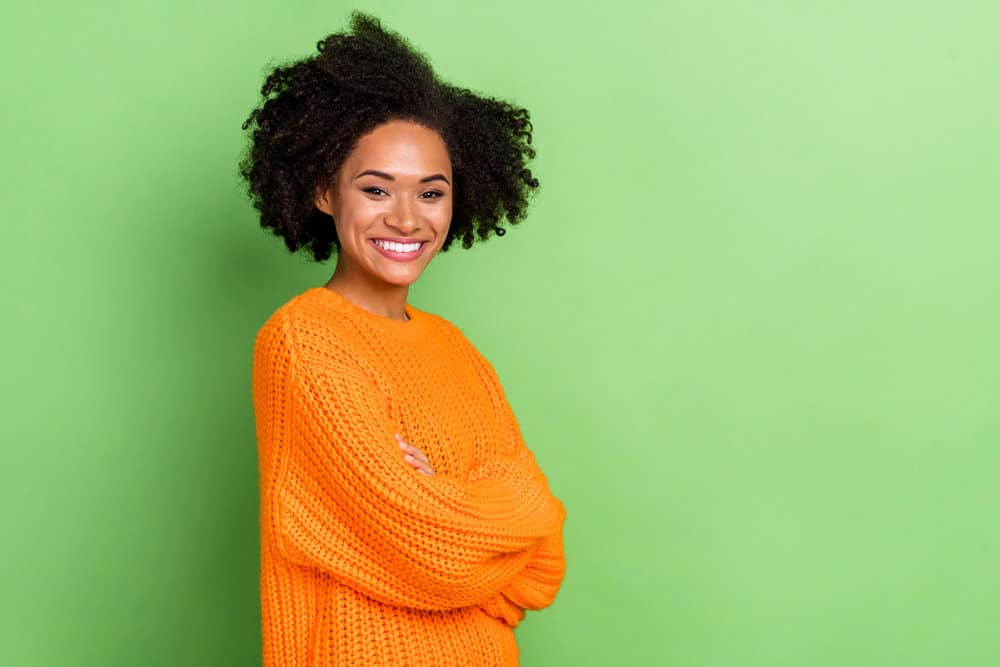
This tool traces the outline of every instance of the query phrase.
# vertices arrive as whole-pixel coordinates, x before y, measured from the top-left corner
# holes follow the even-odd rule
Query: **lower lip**
[[[413,260],[421,256],[428,243],[426,242],[421,243],[419,248],[413,252],[399,252],[388,250],[380,246],[372,240],[370,243],[376,250],[384,256],[395,261],[404,262]]]

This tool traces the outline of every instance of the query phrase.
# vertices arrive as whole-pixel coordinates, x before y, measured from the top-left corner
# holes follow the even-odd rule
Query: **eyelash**
[[[444,193],[434,190],[428,191],[421,194],[421,198],[430,199],[436,199],[442,197]],[[362,188],[362,191],[368,193],[377,195],[378,193],[387,194],[382,188],[375,186],[371,186],[366,188]],[[423,195],[434,195],[431,197],[426,197]]]

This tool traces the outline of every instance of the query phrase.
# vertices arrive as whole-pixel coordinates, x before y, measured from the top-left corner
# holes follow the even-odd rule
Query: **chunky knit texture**
[[[407,305],[408,322],[371,314],[327,288],[314,286],[279,308],[260,329],[254,346],[253,387],[260,475],[261,579],[264,664],[269,667],[335,665],[468,667],[518,664],[513,630],[528,609],[540,609],[552,603],[565,573],[562,534],[565,512],[526,446],[494,370],[456,327],[439,317]],[[404,461],[394,433],[425,451],[436,474],[425,476]]]

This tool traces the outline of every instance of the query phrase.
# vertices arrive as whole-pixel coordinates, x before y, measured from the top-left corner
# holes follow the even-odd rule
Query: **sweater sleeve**
[[[552,604],[565,576],[565,561],[561,530],[547,538],[541,547],[535,551],[527,566],[505,587],[480,605],[484,611],[502,620],[512,627],[516,627],[525,615],[525,610],[540,610]]]
[[[348,350],[339,350],[321,365],[298,352],[294,332],[282,317],[274,317],[259,332],[254,351],[254,402],[261,442],[262,518],[281,554],[291,562],[327,573],[366,595],[395,606],[434,610],[477,605],[496,595],[522,572],[561,520],[561,505],[529,475],[521,474],[522,465],[515,456],[497,457],[467,481],[443,475],[424,476],[403,461],[379,390],[353,360]]]
[[[513,627],[523,619],[525,610],[539,610],[552,604],[565,576],[566,564],[563,545],[563,526],[566,514],[563,504],[551,494],[547,481],[537,464],[535,457],[525,445],[518,422],[505,395],[501,384],[491,364],[477,352],[472,351],[478,371],[489,391],[494,408],[507,432],[507,449],[498,455],[513,455],[525,469],[530,471],[559,506],[560,518],[535,551],[523,570],[497,593],[481,605],[486,612],[503,620]]]

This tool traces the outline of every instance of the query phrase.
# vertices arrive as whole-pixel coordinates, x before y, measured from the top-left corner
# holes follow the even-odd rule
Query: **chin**
[[[395,286],[402,287],[409,286],[416,282],[422,273],[423,272],[417,272],[419,273],[404,275],[381,275],[380,277],[383,282]]]

